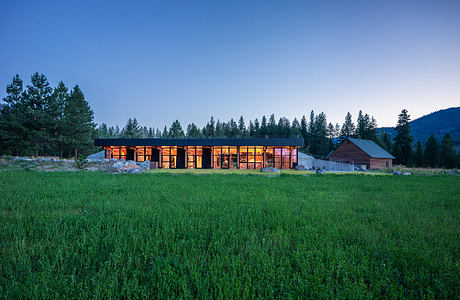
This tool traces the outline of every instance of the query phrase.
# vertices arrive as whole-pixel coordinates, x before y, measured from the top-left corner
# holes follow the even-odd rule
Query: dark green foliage
[[[396,158],[395,163],[399,164],[406,165],[410,162],[412,150],[412,143],[413,139],[410,133],[410,117],[408,114],[407,110],[403,109],[401,113],[399,114],[398,119],[397,126],[395,127],[397,134],[394,139],[393,150],[393,154]]]
[[[425,163],[424,156],[424,152],[422,144],[418,140],[416,147],[416,149],[414,155],[414,163],[416,167],[423,167]]]
[[[436,139],[433,134],[428,138],[425,148],[425,151],[424,156],[426,165],[429,167],[435,168],[438,166],[439,154],[438,144]]]
[[[185,136],[184,132],[180,123],[178,120],[175,120],[172,124],[169,130],[168,137],[171,138],[181,138]]]
[[[271,178],[262,176],[234,175],[115,175],[95,173],[47,173],[0,171],[1,198],[0,204],[0,293],[5,299],[106,298],[198,298],[245,299],[249,298],[336,299],[380,298],[385,299],[418,298],[455,299],[460,293],[459,279],[460,269],[459,258],[460,240],[458,231],[460,203],[457,193],[460,177],[448,176],[291,176]]]
[[[421,117],[412,121],[411,122],[411,134],[414,138],[414,140],[420,140],[424,144],[432,133],[440,142],[446,133],[450,133],[456,147],[460,150],[460,106],[437,111]],[[385,127],[380,129],[388,133],[393,137],[396,135],[395,128]]]
[[[47,78],[42,74],[35,73],[31,77],[31,85],[27,86],[26,90],[22,91],[22,81],[17,74],[11,84],[7,86],[7,96],[3,99],[6,103],[0,118],[0,145],[2,154],[23,155],[55,155],[64,156],[74,152],[75,145],[79,144],[80,150],[93,150],[94,126],[90,131],[82,130],[77,123],[85,122],[88,115],[92,122],[92,112],[86,101],[74,100],[70,101],[67,87],[61,82],[53,89],[49,84]],[[71,119],[75,120],[73,124],[66,124]],[[86,109],[86,114],[80,112]]]
[[[352,116],[351,116],[350,112],[348,112],[345,118],[345,121],[341,129],[341,135],[344,136],[352,136],[355,132],[355,126],[352,120]]]
[[[125,126],[121,131],[122,137],[129,138],[137,138],[141,137],[141,129],[138,122],[136,118],[133,119],[129,118]]]
[[[78,159],[80,153],[84,152],[85,153],[87,149],[92,150],[95,134],[95,125],[93,122],[93,112],[90,107],[78,85],[76,85],[71,92],[64,110],[63,126],[63,130],[66,134],[65,141],[73,150],[75,159]]]
[[[241,116],[238,122],[238,136],[241,137],[246,137],[248,135],[246,127],[243,116]]]
[[[440,166],[446,168],[454,168],[456,164],[456,153],[453,140],[450,134],[448,132],[443,138],[441,143],[440,154]]]
[[[80,170],[86,170],[89,165],[89,161],[87,160],[86,156],[84,156],[80,155],[76,160],[75,158],[75,167]]]
[[[192,123],[188,125],[187,130],[187,137],[194,138],[201,138],[202,136],[202,134],[199,128],[193,123]]]

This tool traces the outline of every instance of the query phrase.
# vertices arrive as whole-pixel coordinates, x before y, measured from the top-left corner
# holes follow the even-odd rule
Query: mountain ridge
[[[414,139],[414,143],[420,142],[424,144],[430,135],[434,134],[439,144],[446,133],[450,133],[454,141],[457,151],[460,147],[460,107],[453,107],[445,109],[439,110],[410,121],[411,133]],[[396,135],[396,131],[394,127],[382,127],[377,129],[379,134],[383,131],[389,134],[393,139]]]

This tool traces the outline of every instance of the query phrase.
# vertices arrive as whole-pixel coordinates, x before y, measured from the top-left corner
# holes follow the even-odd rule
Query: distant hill
[[[414,144],[418,141],[425,143],[428,138],[433,133],[440,144],[443,137],[446,133],[450,133],[458,151],[460,148],[460,107],[455,107],[437,111],[411,121],[411,134],[414,138]],[[383,130],[388,133],[394,138],[396,134],[394,127],[383,127],[378,129],[379,134]]]

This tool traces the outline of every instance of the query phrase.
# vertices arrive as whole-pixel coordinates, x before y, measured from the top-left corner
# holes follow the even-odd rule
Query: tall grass
[[[48,173],[9,171],[0,173],[0,298],[85,298],[130,297],[239,298],[360,298],[364,297],[401,298],[425,297],[432,298],[456,298],[460,293],[460,199],[458,195],[460,177],[448,176],[419,177],[415,176],[291,176],[271,177],[247,175],[233,175],[111,174],[81,172],[71,173]]]

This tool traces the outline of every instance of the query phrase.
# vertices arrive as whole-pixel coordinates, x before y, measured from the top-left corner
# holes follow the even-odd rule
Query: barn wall
[[[370,161],[370,168],[373,169],[382,169],[391,168],[392,166],[392,159],[378,158],[371,158]],[[387,161],[388,163],[388,168],[387,165]]]
[[[367,165],[368,169],[370,166],[370,158],[367,154],[354,144],[348,140],[346,140],[329,156],[329,160],[337,160],[345,162],[353,163],[356,165]]]

